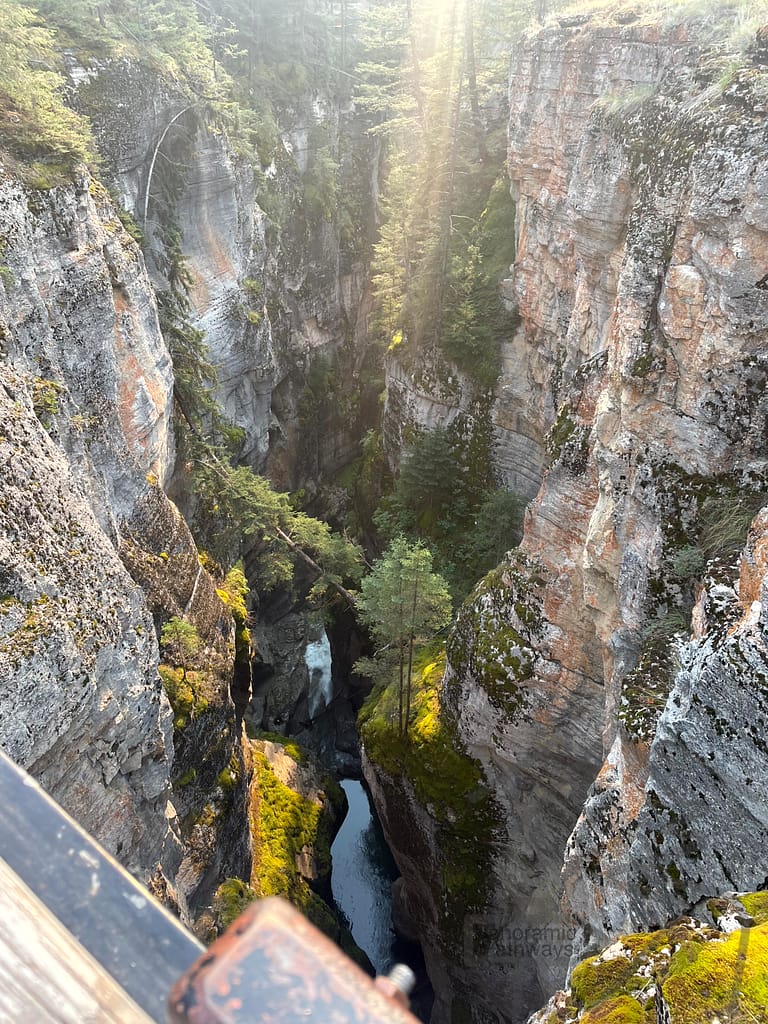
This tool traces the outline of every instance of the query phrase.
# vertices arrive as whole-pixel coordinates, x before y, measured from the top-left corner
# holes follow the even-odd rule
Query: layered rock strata
[[[363,411],[337,381],[356,375],[363,359],[367,297],[365,244],[344,248],[338,225],[324,215],[316,223],[303,200],[303,180],[314,157],[311,126],[320,126],[337,150],[342,132],[347,139],[339,171],[349,190],[360,190],[374,173],[375,147],[356,130],[354,111],[344,110],[338,97],[297,96],[294,108],[283,112],[284,127],[271,165],[261,169],[262,190],[280,211],[280,223],[267,217],[257,202],[254,168],[248,159],[238,157],[222,132],[206,124],[199,105],[166,80],[135,62],[111,60],[69,70],[77,86],[77,104],[91,118],[107,163],[107,178],[143,231],[153,281],[166,288],[163,231],[171,221],[178,228],[182,250],[193,278],[190,295],[196,327],[201,329],[218,375],[218,397],[225,413],[245,433],[240,457],[284,488],[314,487],[356,455],[360,432],[354,428]],[[356,232],[364,238],[370,230],[371,210],[364,208]],[[169,183],[174,199],[169,203],[162,192]]]
[[[675,668],[674,633],[685,632],[707,558],[716,558],[716,584],[733,585],[728,565],[740,543],[722,532],[729,508],[741,512],[741,541],[765,487],[765,344],[768,310],[765,287],[766,166],[758,48],[724,87],[717,75],[718,53],[704,48],[696,26],[657,26],[628,13],[621,23],[583,17],[552,25],[524,39],[512,62],[509,172],[517,208],[517,257],[505,293],[522,320],[506,359],[496,417],[507,407],[525,435],[546,436],[546,473],[528,513],[520,553],[481,583],[461,611],[450,644],[443,703],[469,753],[479,760],[502,813],[488,912],[500,922],[485,961],[474,968],[472,1019],[522,1020],[536,991],[547,994],[565,974],[573,947],[604,942],[618,930],[656,926],[725,887],[749,889],[765,878],[763,809],[755,786],[763,695],[761,612],[731,637],[720,627],[680,655],[683,667],[670,694]],[[465,984],[466,952],[455,943],[441,1010]],[[725,853],[723,837],[749,832],[744,852]],[[407,860],[413,841],[389,833],[396,857]],[[719,808],[714,830],[699,824],[708,805]],[[726,768],[728,744],[738,744],[740,768]],[[564,911],[560,873],[568,845]],[[565,940],[541,944],[542,932]],[[585,814],[567,843],[587,796]]]
[[[206,749],[210,790],[234,754],[235,735],[231,728],[232,622],[199,558],[189,529],[162,489],[173,468],[174,448],[170,423],[173,383],[170,357],[160,332],[154,294],[138,245],[125,231],[107,192],[84,173],[74,185],[39,193],[5,177],[0,186],[0,229],[4,240],[0,312],[5,382],[2,439],[8,450],[2,518],[3,560],[3,649],[7,664],[2,704],[2,743],[98,840],[142,878],[155,877],[156,888],[185,916],[204,895],[200,869],[180,871],[184,863],[209,866],[218,856],[247,872],[251,860],[243,798],[237,834],[206,862],[188,848],[188,830],[171,798],[171,779],[176,745],[175,779],[189,772],[180,735],[173,738],[171,710],[158,677],[157,632],[170,615],[184,616],[196,627],[209,664],[206,717],[197,722],[193,761]],[[185,816],[191,801],[190,790],[182,801]],[[222,814],[219,831],[234,817]]]
[[[172,877],[182,855],[174,829],[176,815],[170,800],[170,769],[173,756],[171,714],[157,675],[157,641],[140,589],[133,583],[99,524],[63,456],[34,415],[25,380],[4,365],[1,390],[3,479],[1,553],[2,560],[0,739],[9,755],[29,770],[73,816],[128,867],[146,877],[160,864]]]

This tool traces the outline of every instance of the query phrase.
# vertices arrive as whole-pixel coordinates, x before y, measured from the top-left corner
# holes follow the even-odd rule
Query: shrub
[[[160,639],[161,647],[176,657],[177,663],[182,668],[182,680],[186,683],[187,668],[191,660],[199,650],[200,644],[200,639],[196,626],[174,615],[162,628]]]
[[[688,580],[702,576],[706,568],[707,558],[701,547],[693,545],[686,545],[668,559],[668,564],[673,574],[682,580]]]

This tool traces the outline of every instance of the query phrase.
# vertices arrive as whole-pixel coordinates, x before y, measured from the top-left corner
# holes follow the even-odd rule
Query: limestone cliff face
[[[146,487],[146,473],[152,473],[161,484],[168,478],[175,454],[170,423],[173,380],[169,355],[158,328],[155,298],[137,244],[125,233],[106,191],[84,173],[74,186],[43,192],[30,191],[6,177],[0,185],[0,228],[4,242],[1,315],[4,353],[9,362],[29,375],[33,399],[51,433],[79,467],[101,525],[116,540],[119,535],[118,520],[131,514],[137,492]]]
[[[3,543],[3,688],[0,738],[10,754],[37,776],[51,793],[114,854],[144,879],[163,872],[162,886],[184,917],[201,897],[198,873],[189,871],[188,828],[180,824],[170,795],[175,748],[175,778],[189,770],[180,736],[172,734],[172,715],[158,675],[157,628],[173,614],[184,615],[198,628],[210,667],[206,717],[196,723],[195,757],[207,750],[211,788],[233,755],[234,734],[226,724],[234,711],[228,690],[232,671],[232,623],[199,559],[189,529],[160,486],[170,477],[174,455],[170,418],[173,382],[170,358],[159,329],[154,293],[136,242],[126,233],[105,190],[84,173],[74,185],[43,192],[29,189],[6,177],[0,185],[0,229],[4,243],[0,305],[4,378],[2,434],[7,453],[0,535]],[[250,858],[243,801],[240,836],[216,854],[246,872]]]
[[[460,613],[450,645],[444,703],[470,753],[480,760],[504,815],[504,839],[495,851],[495,908],[508,931],[499,931],[499,958],[488,957],[476,1017],[520,1020],[536,986],[546,995],[567,969],[571,943],[531,943],[503,952],[510,934],[531,937],[537,929],[554,928],[577,943],[602,942],[620,930],[657,925],[723,888],[748,889],[768,874],[765,857],[745,838],[745,852],[726,850],[724,836],[750,831],[764,843],[764,814],[753,792],[761,741],[744,722],[759,723],[763,714],[761,610],[731,636],[716,604],[733,584],[734,539],[722,540],[728,509],[741,512],[743,536],[765,486],[765,344],[768,310],[764,280],[767,245],[765,131],[761,100],[750,92],[760,55],[723,88],[693,28],[597,23],[581,18],[549,27],[525,39],[512,61],[509,172],[517,208],[517,257],[504,295],[519,311],[520,327],[507,352],[494,414],[529,465],[547,459],[541,490],[528,510],[521,552],[480,585]],[[676,655],[673,634],[688,633],[691,608],[710,557],[716,566],[708,590],[713,624],[708,635]],[[737,744],[744,771],[725,768],[727,743]],[[718,807],[713,830],[700,824],[709,805]],[[560,870],[567,847],[563,917]],[[754,602],[763,574],[749,575]]]
[[[630,744],[614,743],[568,844],[565,872],[567,904],[593,942],[633,927],[653,927],[705,902],[719,888],[737,890],[764,885],[768,869],[764,852],[768,829],[768,809],[759,788],[765,750],[763,727],[766,720],[766,573],[765,552],[768,512],[764,511],[754,520],[746,549],[741,556],[739,577],[728,584],[711,576],[705,578],[694,613],[695,639],[678,643],[676,658],[678,665],[668,699],[656,726],[647,762],[636,757]]]
[[[188,479],[176,470],[172,415],[174,384],[172,361],[160,330],[155,292],[168,286],[169,230],[179,228],[181,249],[192,275],[192,313],[216,365],[223,411],[244,431],[242,457],[258,470],[270,467],[279,484],[294,487],[332,471],[355,453],[357,412],[339,403],[320,408],[309,377],[318,369],[346,388],[358,365],[353,344],[364,327],[365,262],[342,251],[337,225],[303,218],[280,234],[256,203],[254,173],[173,82],[131,60],[93,60],[85,67],[68,57],[73,102],[91,118],[103,157],[105,181],[145,233],[143,252],[124,228],[111,195],[83,171],[73,186],[35,192],[5,174],[0,182],[0,352],[11,382],[3,441],[26,453],[2,511],[1,536],[10,552],[3,589],[3,652],[11,661],[0,705],[0,738],[110,850],[146,879],[160,864],[166,879],[157,886],[193,916],[225,875],[248,877],[251,854],[246,802],[248,783],[229,692],[234,648],[233,620],[216,593],[217,583],[201,564],[189,527],[165,490],[188,503]],[[198,629],[202,647],[191,693],[163,666],[173,714],[159,682],[156,632],[173,615],[183,616]],[[288,204],[298,196],[307,164],[307,141],[286,130],[272,169]],[[301,119],[330,120],[337,137],[343,112],[310,102]],[[51,506],[46,530],[23,512],[39,506],[38,498]],[[70,536],[73,573],[67,578],[64,546]],[[353,159],[371,160],[373,150],[363,141]],[[36,679],[57,691],[39,700]],[[311,452],[299,435],[311,423]],[[73,693],[61,681],[78,679]]]
[[[259,205],[252,161],[238,156],[222,131],[213,131],[204,121],[199,106],[153,71],[127,60],[70,68],[79,107],[91,117],[108,165],[107,177],[148,238],[148,260],[155,285],[165,287],[163,244],[158,232],[170,215],[179,227],[182,249],[193,277],[191,296],[196,325],[202,330],[219,378],[218,397],[227,416],[246,434],[241,457],[286,489],[315,485],[354,457],[362,429],[355,428],[361,413],[350,385],[364,356],[357,345],[364,339],[367,283],[365,258],[342,244],[338,222],[303,209],[303,180],[314,157],[311,128],[320,124],[337,149],[341,133],[354,137],[355,113],[342,107],[336,97],[300,96],[287,114],[273,164],[260,171],[271,189],[270,200],[281,211],[270,220]],[[360,188],[374,174],[375,148],[359,137],[349,144],[339,172],[349,188]],[[365,237],[370,208],[355,229]],[[170,184],[173,200],[163,194]]]
[[[317,215],[304,202],[304,181],[312,166],[315,126],[322,124],[325,141],[338,148],[340,135],[354,134],[355,115],[334,97],[300,96],[293,110],[283,111],[284,128],[271,166],[253,169],[257,157],[243,158],[223,132],[207,125],[200,108],[172,82],[134,61],[109,60],[70,68],[79,107],[91,117],[106,164],[106,179],[145,233],[144,251],[151,280],[157,289],[167,288],[168,226],[178,229],[180,248],[192,277],[190,297],[194,326],[200,329],[218,376],[218,399],[225,414],[245,435],[239,457],[284,489],[304,487],[309,497],[338,469],[356,456],[366,408],[355,379],[364,357],[366,286],[365,246],[342,242],[338,218]],[[296,696],[286,699],[279,679],[265,671],[250,715],[258,725],[285,730]],[[301,636],[292,634],[286,649],[281,629],[270,624],[270,608],[263,608],[254,636],[262,661],[270,662],[273,649],[285,649],[286,660],[296,664],[300,692],[307,683]],[[345,141],[339,174],[350,190],[364,191],[375,162],[375,148],[366,138]],[[194,516],[195,504],[184,468],[179,466],[169,490],[185,514]],[[360,242],[367,232],[365,212],[355,227]],[[261,202],[274,208],[270,219],[257,202],[257,180]]]
[[[193,277],[191,298],[197,322],[218,372],[220,400],[227,415],[245,432],[243,454],[258,470],[264,466],[269,447],[271,393],[275,383],[275,361],[269,320],[265,313],[264,270],[266,255],[263,213],[256,204],[252,170],[242,161],[237,161],[223,136],[206,129],[197,105],[173,83],[135,61],[112,61],[71,68],[70,75],[77,86],[77,105],[90,117],[107,163],[107,177],[126,209],[130,211],[145,234],[150,274],[157,287],[166,287],[161,234],[164,220],[174,219],[181,233],[181,246]],[[245,280],[253,285],[250,293],[241,286]]]
[[[153,627],[138,587],[133,583],[95,517],[82,487],[33,412],[26,379],[5,365],[1,369],[3,495],[2,500],[0,634],[0,741],[11,757],[31,771],[57,800],[131,869],[145,873],[162,863],[169,873],[178,861],[178,844],[171,829],[175,815],[170,803],[171,715],[156,673],[157,650]]]

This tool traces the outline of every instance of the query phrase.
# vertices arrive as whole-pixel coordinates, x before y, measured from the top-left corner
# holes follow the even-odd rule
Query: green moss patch
[[[278,744],[283,748],[283,751],[297,763],[302,763],[305,759],[305,754],[301,747],[292,739],[283,735],[256,728],[246,722],[246,731],[249,739],[266,741]]]
[[[459,938],[466,913],[483,907],[491,884],[491,854],[499,820],[499,811],[486,785],[480,764],[466,753],[453,721],[441,701],[446,652],[440,647],[432,646],[421,650],[415,660],[412,678],[412,723],[407,738],[397,734],[397,684],[375,689],[361,711],[359,721],[367,757],[396,782],[402,780],[411,786],[416,798],[434,820],[443,860],[435,877],[441,901],[445,900],[447,937]]]
[[[551,466],[558,462],[575,475],[580,475],[585,471],[589,456],[589,441],[590,427],[578,421],[572,408],[566,403],[560,409],[557,417],[546,439],[546,447]]]
[[[36,416],[46,430],[50,429],[54,418],[60,411],[60,396],[66,391],[65,386],[54,380],[39,378],[34,378],[31,386],[33,408]]]
[[[258,750],[253,750],[254,774],[257,785],[258,795],[252,806],[252,821],[255,852],[252,884],[260,896],[283,895],[295,900],[304,898],[303,888],[306,884],[299,874],[296,865],[296,859],[304,847],[313,847],[317,839],[321,805],[307,799],[285,785],[277,778],[266,756]]]
[[[656,1020],[653,991],[659,987],[670,1012],[672,1024],[707,1024],[764,1021],[768,1010],[768,923],[728,934],[690,919],[685,919],[665,929],[623,937],[609,949],[582,962],[572,973],[571,995],[580,1015],[577,1019],[588,1024],[630,1024]],[[754,908],[757,913],[766,911],[766,894],[758,893],[741,898],[741,902]]]
[[[231,612],[235,625],[235,679],[250,680],[251,637],[246,600],[249,588],[242,564],[238,563],[227,574],[222,586],[216,590],[217,595]]]
[[[597,956],[589,958],[577,966],[573,973],[571,984],[573,995],[579,1005],[588,1008],[594,1006],[617,991],[621,991],[635,974],[635,957],[627,955],[603,961]]]
[[[310,920],[337,942],[341,939],[341,931],[337,919],[324,900],[313,891],[298,869],[297,860],[305,848],[311,849],[317,868],[319,882],[328,877],[330,866],[331,822],[321,803],[307,799],[284,784],[277,778],[266,757],[257,747],[252,748],[254,782],[251,789],[250,822],[254,851],[251,886],[258,896],[281,895],[301,909]]]
[[[662,985],[662,992],[670,1008],[674,1024],[703,1024],[716,1018],[734,1021],[765,1020],[768,1009],[768,924],[734,932],[722,941],[684,944],[672,958],[667,975]]]
[[[228,878],[217,889],[213,901],[212,908],[218,919],[220,932],[227,928],[258,896],[255,890],[239,878]]]
[[[241,764],[237,753],[233,752],[229,764],[217,775],[217,782],[226,793],[231,793],[235,788],[240,780],[241,774]]]
[[[643,1024],[647,1019],[642,1005],[634,998],[627,996],[622,996],[606,1001],[594,1010],[587,1013],[582,1019],[583,1024]]]
[[[665,968],[674,949],[684,941],[704,941],[704,933],[684,924],[650,933],[640,933],[622,937],[619,941],[621,948],[611,947],[610,951],[586,959],[574,969],[571,981],[572,998],[581,1010],[590,1012],[583,1019],[591,1021],[631,1021],[645,1019],[632,1015],[647,1002],[650,982],[656,972]],[[629,1016],[621,1017],[622,1011]]]
[[[195,781],[197,774],[196,768],[191,767],[186,771],[177,779],[175,784],[177,788],[183,788]]]
[[[209,705],[208,691],[210,683],[204,672],[192,671],[184,672],[183,668],[174,668],[168,665],[159,665],[159,672],[164,688],[174,713],[174,729],[179,730],[186,728],[190,721],[205,711]]]
[[[405,775],[412,784],[418,801],[432,805],[437,817],[447,820],[453,810],[460,808],[463,798],[484,782],[480,766],[464,752],[441,705],[442,681],[446,664],[445,650],[438,646],[421,649],[415,657],[412,678],[411,724],[407,739],[396,734],[398,696],[396,684],[375,689],[361,710],[359,721],[368,757],[392,776]]]
[[[768,922],[768,891],[762,891],[740,896],[737,898],[749,915],[754,919],[755,923],[759,925]]]
[[[534,674],[538,643],[543,633],[544,622],[541,602],[537,592],[540,568],[516,551],[480,582],[460,610],[448,643],[448,658],[458,677],[471,677],[484,689],[493,705],[512,723],[524,712],[527,702],[524,684]]]

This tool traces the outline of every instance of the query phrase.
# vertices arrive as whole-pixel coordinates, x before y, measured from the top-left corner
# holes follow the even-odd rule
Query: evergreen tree
[[[385,658],[390,650],[396,651],[398,670],[399,734],[407,737],[411,702],[411,680],[414,644],[427,638],[449,623],[451,616],[451,598],[444,579],[432,571],[432,555],[421,543],[412,543],[399,536],[391,544],[381,559],[376,562],[370,574],[363,579],[357,607],[361,618],[370,628],[378,643],[382,645],[376,656]]]
[[[182,670],[182,680],[186,682],[188,665],[191,659],[197,654],[200,644],[200,639],[196,626],[174,615],[162,628],[160,638],[160,644],[174,657]]]
[[[288,494],[275,491],[267,479],[256,474],[247,466],[233,467],[201,438],[193,438],[193,473],[198,498],[204,511],[205,527],[212,549],[225,551],[237,549],[243,538],[250,543],[259,589],[264,592],[292,583],[297,560],[315,576],[309,597],[319,600],[329,588],[354,607],[355,596],[344,585],[345,581],[358,582],[362,569],[362,554],[359,547],[345,537],[333,532],[328,524],[294,508]]]
[[[514,209],[507,191],[505,204],[494,191],[505,148],[504,95],[511,41],[534,16],[534,0],[503,3],[499,0],[412,0],[408,3],[374,4],[369,11],[365,58],[358,66],[357,102],[377,119],[372,131],[387,139],[387,160],[380,206],[382,223],[373,262],[374,308],[372,325],[385,345],[403,345],[400,356],[407,360],[420,350],[442,352],[486,387],[498,376],[498,343],[510,334],[515,322],[504,314],[497,287],[507,269],[484,264],[482,216],[491,195],[499,208],[505,206],[506,224],[505,257],[514,237]],[[492,326],[482,323],[489,313]]]
[[[93,142],[89,126],[85,119],[67,107],[62,98],[65,81],[63,75],[51,69],[61,67],[61,59],[56,49],[55,37],[49,30],[40,26],[35,11],[8,0],[0,0],[0,110],[0,144],[22,158],[36,160],[52,157],[68,166],[93,159]]]

